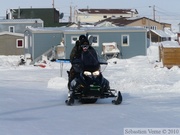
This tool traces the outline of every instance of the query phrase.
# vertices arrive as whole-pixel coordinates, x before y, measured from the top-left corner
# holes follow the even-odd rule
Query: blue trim
[[[61,63],[70,63],[70,60],[68,59],[57,59],[56,62]]]

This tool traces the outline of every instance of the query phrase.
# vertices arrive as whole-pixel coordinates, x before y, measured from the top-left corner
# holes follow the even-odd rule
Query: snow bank
[[[161,45],[164,47],[180,47],[178,42],[176,41],[164,41],[160,43],[162,44]]]
[[[65,78],[59,77],[54,77],[56,78],[51,78],[48,82],[48,86],[46,87],[56,89],[62,91],[66,90],[67,92],[67,82],[68,82]]]
[[[17,66],[18,66],[18,65],[20,61],[20,56],[8,56],[0,55],[0,69],[4,69],[11,68]]]

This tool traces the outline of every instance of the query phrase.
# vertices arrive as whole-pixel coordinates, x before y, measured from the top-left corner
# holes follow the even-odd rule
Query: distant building
[[[0,20],[0,55],[20,55],[24,54],[24,33],[27,27],[35,27],[33,28],[39,27],[43,27],[44,23],[41,19],[2,19],[4,20]]]
[[[135,9],[79,9],[75,11],[75,21],[73,22],[81,22],[92,23],[100,21],[110,17],[116,17],[114,18],[121,17],[137,17],[138,15],[138,11]]]
[[[22,35],[25,31],[27,27],[44,27],[44,23],[43,20],[39,19],[2,19],[4,20],[0,20],[0,32],[4,32],[5,31],[15,33],[22,33]]]
[[[67,24],[61,23],[63,24],[59,23],[59,19],[63,17],[63,14],[60,14],[59,11],[54,8],[19,8],[17,9],[11,9],[8,14],[7,12],[6,18],[9,19],[34,19],[39,18],[44,21],[44,27],[57,27],[62,26]]]
[[[95,26],[101,27],[114,26],[137,26],[142,27],[147,29],[158,30],[162,30],[167,27],[170,28],[171,28],[171,24],[166,23],[162,23],[148,18],[146,17],[135,17],[131,18],[123,17],[110,17],[108,18],[95,23]]]
[[[137,27],[141,27],[146,28],[148,32],[147,34],[147,38],[149,38],[151,42],[159,42],[164,41],[171,40],[171,36],[165,33],[164,30],[166,28],[172,29],[171,28],[171,24],[166,23],[162,23],[145,17],[140,17],[132,18],[120,17],[116,18],[114,17],[110,17],[108,18],[95,23],[94,25],[97,27],[118,27],[118,26],[122,27],[126,26]]]

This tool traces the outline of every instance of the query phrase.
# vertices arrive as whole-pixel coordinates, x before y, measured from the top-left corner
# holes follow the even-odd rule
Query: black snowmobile
[[[100,70],[94,71],[88,71],[82,70],[79,75],[79,76],[74,79],[70,84],[72,89],[72,91],[69,91],[68,95],[68,99],[64,102],[68,105],[70,105],[74,104],[74,101],[77,100],[81,103],[85,104],[88,103],[95,103],[98,99],[109,98],[114,98],[112,101],[113,104],[117,105],[121,104],[122,100],[122,97],[121,92],[114,89],[110,89],[109,85],[109,81],[105,78],[103,76]],[[102,64],[108,64],[106,63],[99,63]]]

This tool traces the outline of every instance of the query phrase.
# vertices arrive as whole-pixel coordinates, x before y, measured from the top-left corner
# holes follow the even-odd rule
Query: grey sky
[[[65,14],[65,18],[69,16],[70,9],[70,5],[74,8],[78,9],[79,8],[88,8],[86,7],[93,8],[112,8],[125,9],[130,8],[137,9],[139,13],[140,16],[145,16],[151,18],[153,18],[153,10],[152,6],[155,5],[156,13],[155,11],[156,18],[158,21],[170,23],[172,22],[176,22],[175,24],[176,26],[176,23],[180,22],[180,8],[179,10],[180,4],[180,0],[130,0],[110,0],[112,1],[106,0],[54,0],[55,9],[56,8]],[[6,12],[7,9],[14,8],[31,8],[29,7],[38,8],[51,8],[52,6],[53,0],[4,0],[0,0],[1,1],[0,8],[0,16],[5,16]],[[150,9],[149,5],[150,6],[152,7]]]

